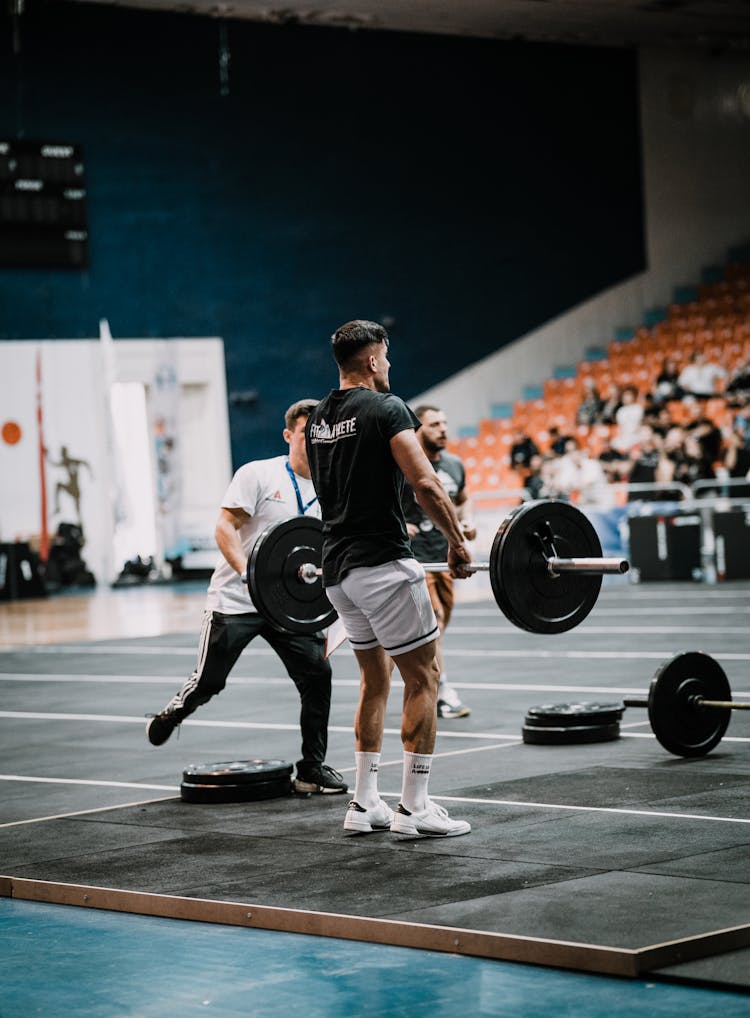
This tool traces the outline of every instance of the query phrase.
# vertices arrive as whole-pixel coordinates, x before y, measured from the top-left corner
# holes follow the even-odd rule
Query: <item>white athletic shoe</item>
[[[471,825],[465,821],[451,819],[444,808],[428,799],[425,810],[410,812],[399,802],[390,828],[393,833],[413,838],[428,837],[449,837],[467,834],[471,831]]]
[[[394,813],[382,799],[373,807],[366,809],[353,800],[349,803],[349,807],[344,822],[344,830],[353,833],[369,833],[391,829]]]

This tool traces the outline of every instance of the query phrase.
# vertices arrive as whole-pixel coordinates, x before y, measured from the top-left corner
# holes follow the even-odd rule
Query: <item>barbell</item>
[[[636,698],[623,700],[625,707],[647,708],[650,724],[656,738],[667,751],[685,757],[696,757],[706,755],[721,741],[728,727],[732,710],[750,710],[750,703],[733,701],[729,682],[721,666],[707,653],[690,650],[677,655],[658,669],[650,686],[648,699]]]
[[[487,562],[470,562],[465,567],[472,572],[487,571],[496,603],[507,619],[520,628],[535,633],[562,633],[575,627],[587,617],[599,596],[603,575],[627,573],[630,564],[623,558],[603,558],[599,538],[589,519],[572,504],[556,500],[543,500],[517,505],[499,524]],[[248,559],[247,580],[250,595],[257,609],[277,628],[289,632],[311,633],[327,627],[338,617],[324,593],[321,568],[323,535],[321,522],[314,517],[298,516],[271,525],[258,536]],[[449,571],[447,562],[422,563],[426,571]]]

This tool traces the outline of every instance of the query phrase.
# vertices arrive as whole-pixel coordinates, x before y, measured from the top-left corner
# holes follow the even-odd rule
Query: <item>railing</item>
[[[750,494],[750,477],[736,478],[727,477],[725,478],[703,479],[694,482],[691,486],[691,492],[694,498],[701,498],[700,492],[706,490],[710,491],[714,497],[725,499],[728,498],[733,501],[748,501]],[[733,489],[738,489],[742,487],[747,488],[747,493],[745,497],[739,496],[735,498],[728,493]]]
[[[629,498],[630,494],[650,494],[659,498],[644,499],[643,501],[686,501],[692,498],[691,488],[683,482],[611,482],[609,488],[625,493],[627,504],[632,504],[641,500]],[[675,499],[670,499],[667,494],[674,491],[679,497]]]

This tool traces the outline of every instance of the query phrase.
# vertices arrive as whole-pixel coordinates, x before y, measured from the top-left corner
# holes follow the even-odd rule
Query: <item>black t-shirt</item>
[[[406,522],[414,524],[419,527],[419,533],[411,538],[411,547],[416,558],[421,562],[444,561],[448,550],[448,541],[417,502],[412,487],[405,482],[402,503]],[[465,471],[462,461],[456,456],[446,452],[442,452],[432,464],[438,477],[450,498],[456,504],[459,497],[465,486]]]
[[[306,427],[306,443],[312,480],[320,502],[323,522],[323,579],[326,586],[337,585],[353,568],[378,565],[402,558],[413,558],[406,531],[401,502],[404,478],[391,453],[390,439],[406,430],[416,430],[421,426],[418,419],[400,398],[390,393],[379,393],[363,387],[341,390],[334,390],[313,409]]]

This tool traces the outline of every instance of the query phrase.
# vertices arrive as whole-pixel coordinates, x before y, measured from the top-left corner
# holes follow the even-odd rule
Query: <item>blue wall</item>
[[[0,337],[9,338],[96,336],[100,317],[108,317],[114,336],[219,335],[225,339],[229,390],[258,389],[256,405],[230,409],[234,463],[278,452],[282,410],[296,397],[326,393],[336,380],[327,340],[335,327],[351,317],[392,318],[393,390],[409,398],[592,294],[644,268],[636,57],[633,52],[229,22],[230,95],[220,96],[218,62],[219,25],[215,20],[82,5],[34,6],[22,20],[21,57],[13,57],[8,19],[2,24],[0,134],[82,143],[87,175],[91,263],[87,271],[0,271]]]

